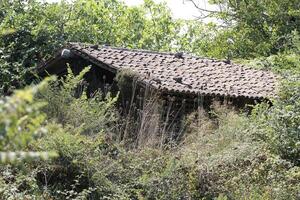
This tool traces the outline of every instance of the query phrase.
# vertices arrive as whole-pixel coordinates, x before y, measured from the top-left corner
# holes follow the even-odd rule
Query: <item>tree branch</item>
[[[185,0],[192,3],[196,8],[202,12],[211,13],[220,13],[220,11],[212,10],[205,9],[200,7],[195,1],[196,0]]]

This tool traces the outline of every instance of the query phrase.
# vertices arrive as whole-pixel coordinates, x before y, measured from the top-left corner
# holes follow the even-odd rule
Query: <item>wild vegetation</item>
[[[220,6],[223,10],[214,12],[199,10],[199,16],[212,16],[221,20],[224,24],[205,24],[200,21],[174,20],[166,4],[157,4],[150,0],[138,7],[129,7],[117,0],[88,1],[76,0],[71,3],[66,1],[51,4],[38,1],[25,1],[3,0],[0,4],[0,151],[0,199],[219,199],[300,199],[300,62],[299,58],[300,42],[298,31],[300,25],[299,2],[290,0],[250,1],[214,0],[209,2]],[[186,51],[194,54],[225,59],[230,59],[253,66],[274,71],[283,77],[278,97],[271,99],[272,105],[262,103],[254,107],[251,114],[235,111],[228,106],[215,103],[209,113],[201,108],[187,116],[180,137],[168,137],[166,127],[157,126],[158,114],[163,112],[152,94],[143,103],[143,110],[131,109],[121,116],[116,107],[120,96],[125,95],[123,87],[130,84],[126,89],[134,89],[135,85],[128,78],[135,80],[135,75],[127,71],[121,72],[117,75],[121,91],[116,95],[97,93],[88,98],[86,92],[86,86],[82,80],[89,67],[76,76],[70,69],[64,78],[55,77],[39,82],[35,75],[34,70],[38,64],[45,61],[54,50],[69,41],[74,41],[140,48],[164,51]],[[140,116],[134,119],[132,115]]]

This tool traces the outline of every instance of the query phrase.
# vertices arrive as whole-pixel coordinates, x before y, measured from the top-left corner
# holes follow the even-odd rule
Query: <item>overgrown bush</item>
[[[287,76],[282,86],[279,98],[274,101],[274,105],[270,108],[262,105],[257,107],[252,115],[255,116],[255,124],[253,124],[253,129],[256,130],[259,137],[263,139],[275,153],[279,155],[284,159],[286,159],[298,166],[300,165],[300,121],[300,85],[299,72],[294,75]]]
[[[297,199],[299,188],[299,168],[294,166],[291,162],[283,160],[268,150],[262,141],[257,141],[249,129],[248,118],[227,110],[226,114],[215,111],[219,114],[218,124],[207,117],[198,116],[201,122],[193,122],[193,126],[183,142],[178,146],[166,150],[149,148],[143,148],[127,150],[104,134],[97,134],[92,137],[88,135],[83,135],[78,130],[64,127],[54,123],[46,125],[49,133],[36,142],[31,143],[31,148],[35,150],[46,149],[55,149],[60,157],[47,162],[37,162],[27,166],[26,181],[23,190],[17,189],[12,193],[16,195],[26,194],[30,198],[35,196],[47,199],[129,199],[234,199]],[[23,174],[22,169],[15,169],[10,182],[2,182],[4,188],[15,187],[16,181]],[[8,174],[2,176],[5,180]]]
[[[35,173],[35,170],[28,170],[27,167],[32,163],[38,160],[43,160],[43,162],[58,155],[51,149],[42,148],[38,150],[30,148],[30,144],[39,138],[47,134],[47,129],[45,123],[45,114],[41,112],[41,108],[45,106],[45,102],[34,101],[34,95],[48,85],[49,79],[47,79],[37,85],[21,90],[16,90],[12,96],[4,97],[0,99],[0,189],[0,195],[1,199],[22,199],[35,198],[36,196],[28,195],[28,191],[33,191],[38,192],[38,187],[34,177]],[[22,173],[18,173],[19,169],[22,169]]]
[[[28,96],[32,102],[49,102],[41,108],[46,121],[37,124],[47,129],[47,134],[42,135],[38,140],[30,140],[27,144],[27,148],[34,152],[55,150],[59,156],[49,161],[35,161],[22,165],[0,166],[0,194],[4,199],[33,198],[50,199],[262,199],[298,199],[300,188],[300,169],[297,162],[297,145],[298,93],[299,86],[297,81],[288,82],[284,87],[279,99],[273,102],[273,107],[265,108],[263,104],[255,108],[251,116],[236,111],[223,105],[214,104],[210,114],[201,109],[187,117],[188,127],[178,141],[172,145],[161,143],[162,149],[142,142],[148,130],[141,128],[138,140],[134,137],[134,141],[139,141],[139,145],[125,145],[117,139],[120,132],[116,132],[113,126],[119,123],[114,110],[114,105],[118,98],[103,99],[102,95],[86,98],[85,89],[86,85],[83,81],[84,74],[88,72],[88,68],[76,76],[70,70],[68,75],[51,84],[35,96]],[[146,122],[153,120],[147,117],[151,116],[151,107],[144,112]],[[133,130],[130,123],[128,130]]]
[[[197,194],[206,199],[217,197],[228,199],[297,199],[299,195],[298,191],[300,187],[300,168],[296,166],[291,162],[281,158],[276,154],[266,145],[265,141],[258,140],[256,129],[254,128],[255,124],[251,124],[250,119],[247,115],[240,114],[228,109],[224,109],[224,105],[213,108],[214,113],[218,115],[218,127],[215,127],[216,122],[211,122],[211,120],[207,120],[207,116],[204,111],[202,115],[197,117],[197,124],[201,126],[190,126],[196,128],[189,133],[184,141],[181,152],[182,162],[186,163],[190,163],[195,166],[197,170],[194,174],[194,179],[198,185],[198,189]]]
[[[38,85],[24,89],[25,90],[18,90],[11,96],[0,99],[0,163],[7,163],[20,161],[27,158],[44,158],[46,159],[53,154],[46,152],[28,152],[28,144],[37,138],[42,136],[47,131],[44,124],[45,116],[40,110],[45,104],[42,102],[34,101],[34,95],[39,91],[44,88],[48,81],[46,80]]]
[[[68,72],[66,76],[59,79],[58,81],[50,83],[49,87],[38,94],[36,99],[47,102],[47,105],[42,109],[47,115],[49,121],[53,121],[63,125],[64,127],[69,128],[73,131],[78,131],[84,134],[91,135],[99,134],[103,132],[107,133],[113,133],[114,127],[113,128],[114,123],[117,119],[117,114],[114,106],[119,96],[111,97],[109,92],[104,99],[100,91],[96,92],[92,98],[88,98],[86,91],[86,85],[83,78],[85,74],[90,70],[86,68],[77,75],[73,74],[72,70],[68,67]]]

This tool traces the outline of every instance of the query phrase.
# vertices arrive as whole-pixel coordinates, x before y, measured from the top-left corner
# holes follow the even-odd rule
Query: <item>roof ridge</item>
[[[98,45],[102,48],[111,49],[128,51],[132,52],[149,53],[161,55],[174,55],[174,57],[177,52],[162,52],[153,50],[143,49],[138,49],[134,48],[132,49],[124,47],[119,47],[102,44]],[[205,59],[212,61],[223,62],[225,61],[220,59],[220,60],[212,58],[206,57],[197,56],[187,52],[182,52],[184,55],[192,58]],[[70,42],[67,44],[74,45],[78,45],[83,46],[86,48],[90,47],[95,45],[96,44],[86,43],[74,42]]]
[[[118,47],[102,44],[102,45],[88,43],[74,42],[70,42],[66,44],[69,45],[80,45],[81,47],[88,48],[94,48],[91,46],[95,46],[97,45],[101,48],[104,49],[111,49],[127,51],[133,52],[148,53],[162,55],[171,55],[175,56],[177,52],[161,52],[152,50],[142,49],[132,49],[124,47]],[[270,70],[259,69],[252,66],[247,65],[239,63],[235,63],[234,61],[230,60],[229,61],[231,63],[227,63],[228,61],[229,60],[223,59],[217,59],[206,57],[197,56],[192,54],[183,52],[185,57],[200,59],[205,59],[212,62],[222,62],[228,64],[232,66],[239,66],[244,68],[245,69],[250,69],[254,71],[263,71],[267,72]]]

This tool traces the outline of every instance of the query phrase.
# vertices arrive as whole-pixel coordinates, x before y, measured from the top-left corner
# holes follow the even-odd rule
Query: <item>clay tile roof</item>
[[[150,84],[154,87],[170,92],[216,95],[234,97],[239,96],[249,98],[269,98],[275,96],[277,81],[278,77],[270,71],[266,71],[254,69],[240,65],[211,59],[197,57],[183,54],[183,56],[177,56],[173,53],[162,53],[143,50],[136,50],[117,48],[106,46],[99,46],[76,43],[71,43],[67,46],[71,51],[88,59],[91,61],[103,63],[115,70],[128,68],[138,73],[143,81]]]

